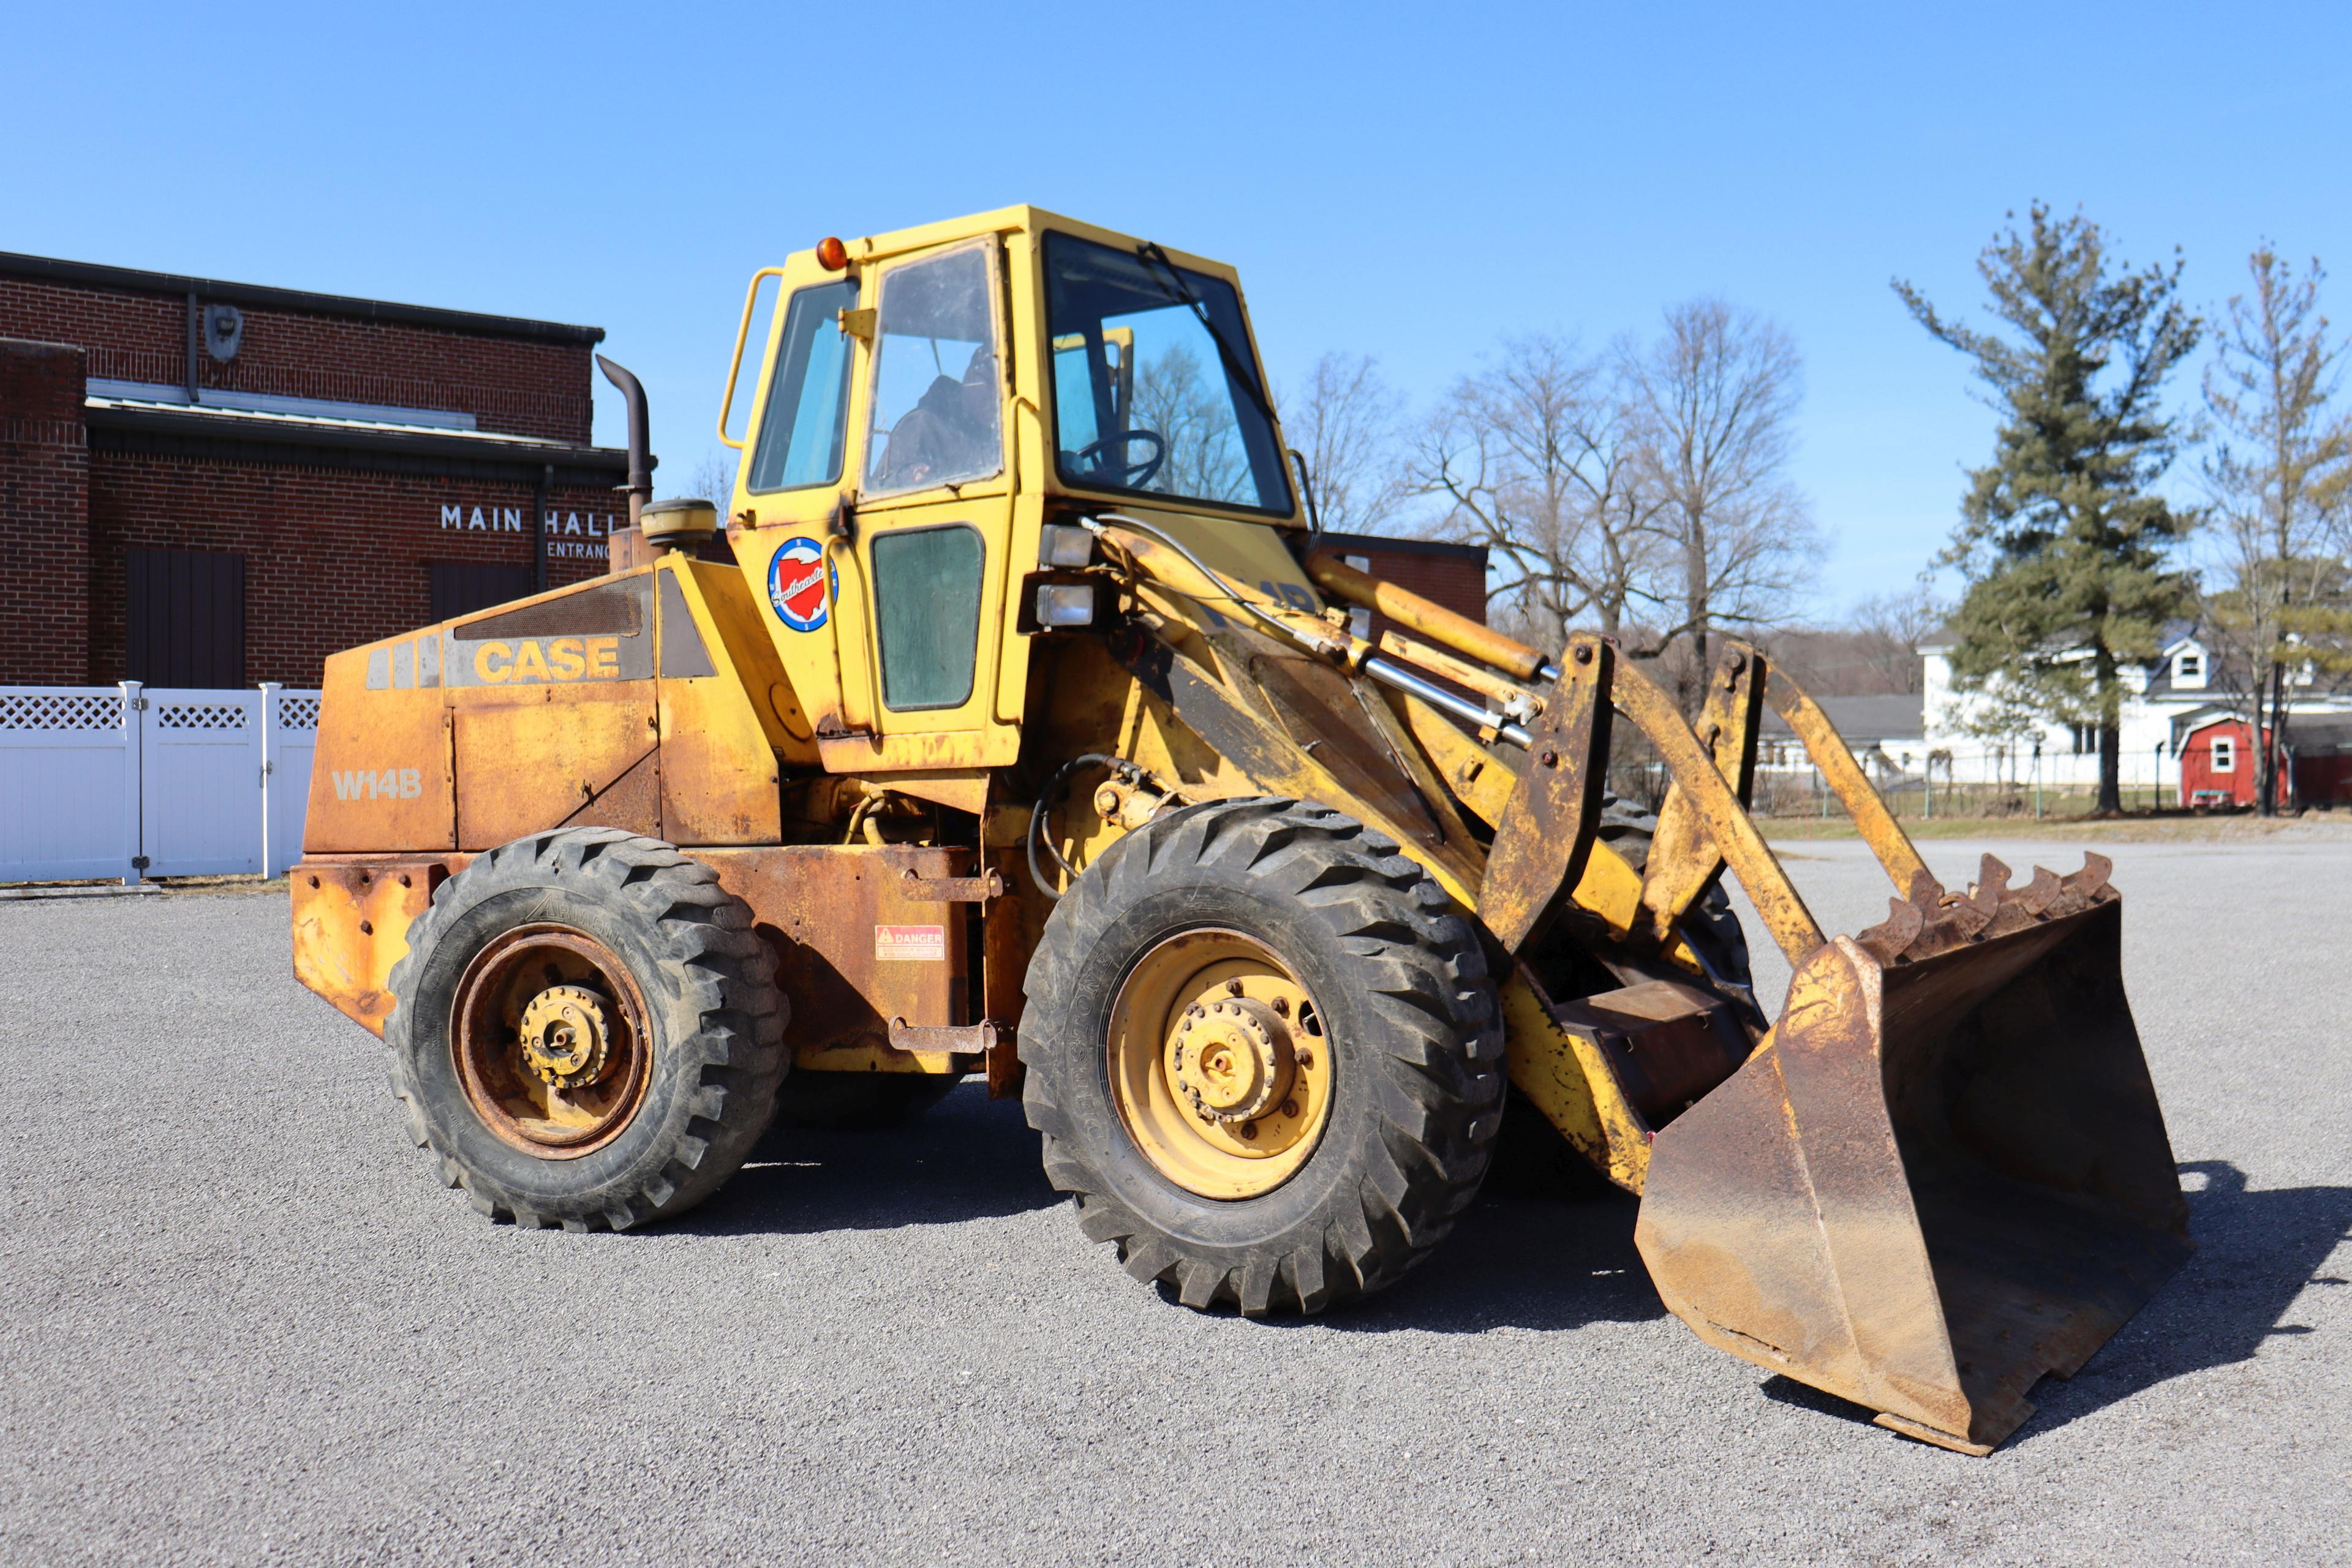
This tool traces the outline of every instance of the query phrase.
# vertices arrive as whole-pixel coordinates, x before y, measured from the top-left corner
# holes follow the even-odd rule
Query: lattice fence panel
[[[0,692],[0,730],[33,731],[110,731],[121,728],[122,698],[117,693],[71,693]]]
[[[248,727],[247,709],[243,703],[173,703],[159,705],[154,712],[157,728],[168,730],[239,730]]]

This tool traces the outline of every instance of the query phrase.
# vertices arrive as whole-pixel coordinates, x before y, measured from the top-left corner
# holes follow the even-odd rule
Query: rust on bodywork
[[[1581,876],[1597,829],[1604,790],[1616,664],[1615,650],[1597,637],[1580,633],[1570,638],[1560,678],[1546,699],[1546,710],[1530,726],[1530,750],[1517,787],[1504,808],[1478,898],[1478,913],[1507,952],[1517,953],[1542,935]]]
[[[922,884],[971,877],[975,852],[968,848],[854,845],[697,849],[694,858],[717,870],[721,885],[750,905],[757,930],[778,951],[778,984],[792,1005],[786,1036],[799,1070],[966,1071],[976,1064],[944,1036],[921,1036],[923,1049],[899,1049],[890,1044],[894,1019],[902,1029],[940,1030],[982,1022],[970,1016],[970,904],[920,896]]]
[[[299,980],[380,1037],[394,1004],[389,981],[390,970],[408,952],[407,930],[428,906],[434,889],[470,859],[469,856],[310,855],[289,871],[293,968]]]
[[[2025,1394],[2042,1374],[2071,1375],[2188,1257],[2185,1199],[2120,977],[2121,903],[2095,861],[2069,879],[2044,874],[2012,892],[2003,868],[1963,897],[1925,884],[1879,928],[1825,945],[1797,971],[1780,1025],[1739,1073],[1656,1135],[1635,1237],[1663,1299],[1701,1338],[1753,1363],[1880,1411],[1881,1425],[1962,1452],[1987,1453],[2032,1412]]]
[[[1660,806],[1644,870],[1643,903],[1653,941],[1665,941],[1679,920],[1719,879],[1725,864],[1689,793],[1678,784],[1670,786]],[[1767,668],[1763,656],[1755,649],[1735,643],[1727,644],[1714,668],[1696,736],[1743,808],[1750,802]]]

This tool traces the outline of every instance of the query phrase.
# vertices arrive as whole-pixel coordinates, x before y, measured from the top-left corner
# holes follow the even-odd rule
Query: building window
[[[2176,656],[2173,672],[2174,679],[2179,682],[2201,684],[2204,679],[2204,657],[2201,652],[2185,651]]]
[[[2210,743],[2210,770],[2217,773],[2232,773],[2235,767],[2235,741],[2229,737],[2215,737]]]
[[[532,592],[531,574],[529,567],[467,563],[427,563],[429,621],[439,623],[528,595]]]
[[[236,553],[132,548],[127,551],[126,678],[159,687],[226,689],[244,686],[246,558]]]

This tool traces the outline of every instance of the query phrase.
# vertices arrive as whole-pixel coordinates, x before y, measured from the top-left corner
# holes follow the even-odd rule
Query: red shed
[[[2180,804],[2186,806],[2251,806],[2255,802],[2257,758],[2249,741],[2249,724],[2242,719],[2222,713],[2194,722],[2179,741]],[[2281,806],[2286,805],[2289,794],[2284,768],[2280,768],[2275,793]]]

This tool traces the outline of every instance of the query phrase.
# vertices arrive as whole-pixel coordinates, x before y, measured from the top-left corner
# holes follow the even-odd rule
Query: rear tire
[[[1483,948],[1473,926],[1423,869],[1388,840],[1336,811],[1294,801],[1243,799],[1182,808],[1126,836],[1106,851],[1056,906],[1029,969],[1020,1039],[1029,1123],[1041,1133],[1048,1179],[1075,1196],[1085,1233],[1114,1246],[1128,1270],[1197,1309],[1311,1312],[1387,1288],[1430,1253],[1476,1193],[1497,1131],[1503,1089],[1502,1040]],[[1229,1120],[1198,1097],[1219,1056],[1209,1030],[1255,1029],[1276,1065],[1265,1122]]]
[[[787,1011],[774,983],[774,953],[752,931],[749,909],[718,884],[716,872],[660,842],[612,828],[576,828],[535,835],[483,855],[438,888],[389,978],[396,1004],[386,1023],[393,1085],[415,1142],[432,1155],[444,1184],[464,1188],[478,1212],[528,1226],[625,1229],[682,1213],[713,1194],[741,1163],[769,1120],[787,1059],[781,1043]]]

